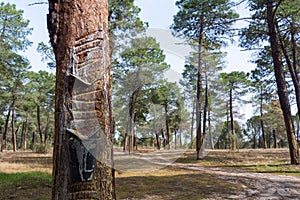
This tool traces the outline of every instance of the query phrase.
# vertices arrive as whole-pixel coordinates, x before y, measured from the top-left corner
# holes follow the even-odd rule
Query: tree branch
[[[34,2],[36,3],[32,3],[28,4],[28,6],[39,5],[44,4],[48,4],[48,2]]]

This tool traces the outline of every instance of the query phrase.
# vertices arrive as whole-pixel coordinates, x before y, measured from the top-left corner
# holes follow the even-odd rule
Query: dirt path
[[[217,175],[221,179],[228,182],[239,182],[244,189],[244,191],[237,191],[236,195],[229,196],[228,199],[277,199],[300,199],[300,177],[281,175],[266,173],[261,173],[245,172],[221,168],[211,167],[204,167],[191,164],[181,164],[175,163],[171,165],[183,169],[199,171],[209,174]]]

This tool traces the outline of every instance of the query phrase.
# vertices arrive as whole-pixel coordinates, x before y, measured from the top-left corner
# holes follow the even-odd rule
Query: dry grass
[[[4,173],[8,173],[29,172],[33,172],[35,171],[52,173],[52,154],[47,154],[28,152],[15,152],[17,153],[9,152],[2,152],[4,153],[0,153],[0,172]]]
[[[247,181],[242,178],[227,177],[223,177],[217,174],[171,166],[154,171],[145,170],[144,172],[135,172],[129,171],[116,173],[116,186],[117,199],[144,199],[149,200],[174,199],[179,200],[192,199],[227,199],[242,194],[246,189]],[[0,153],[0,200],[13,199],[27,200],[36,199],[50,199],[51,190],[50,186],[51,182],[52,154],[40,154],[29,152],[20,152],[14,153],[10,152]],[[204,167],[208,169],[211,167],[218,167],[227,170],[238,170],[252,172],[262,172],[283,173],[291,175],[300,175],[300,171],[299,166],[293,166],[289,165],[289,156],[288,149],[270,150],[241,150],[234,152],[226,150],[216,150],[209,153],[204,159],[199,161],[195,160],[195,152],[189,150],[180,158],[175,163]]]

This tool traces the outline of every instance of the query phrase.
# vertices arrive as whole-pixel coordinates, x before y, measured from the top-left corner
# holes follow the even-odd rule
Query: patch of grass
[[[231,195],[235,195],[236,190],[237,191],[243,190],[238,183],[224,180],[216,175],[206,174],[202,172],[180,169],[176,169],[172,167],[168,167],[151,174],[147,174],[138,176],[134,176],[133,174],[124,174],[120,177],[117,176],[116,181],[117,186],[116,191],[117,199],[137,199],[174,200],[172,199],[181,200],[196,200],[206,198],[218,199],[227,197]]]
[[[273,173],[280,174],[291,175],[300,176],[300,167],[298,166],[286,164],[270,164],[268,165],[257,165],[243,166],[239,166],[238,169],[240,169],[252,172],[267,173]]]
[[[43,172],[26,172],[22,173],[11,173],[13,174],[0,173],[0,199],[3,200],[9,199],[20,200],[47,200],[51,198],[51,174]]]
[[[300,166],[290,165],[289,162],[289,156],[288,149],[256,149],[254,150],[250,149],[247,150],[240,150],[236,151],[224,150],[215,150],[208,153],[208,155],[201,160],[196,160],[196,156],[195,152],[188,151],[180,158],[175,161],[178,163],[186,163],[184,164],[192,163],[200,166],[215,167],[229,168],[235,170],[239,170],[251,172],[266,173],[283,174],[296,176],[300,176]]]

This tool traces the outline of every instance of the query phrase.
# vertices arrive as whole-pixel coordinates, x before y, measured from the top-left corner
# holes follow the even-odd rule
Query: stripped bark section
[[[52,199],[58,200],[67,199],[114,199],[112,149],[112,123],[110,66],[108,32],[108,5],[107,0],[49,0],[48,28],[57,63],[55,127],[54,161]]]

